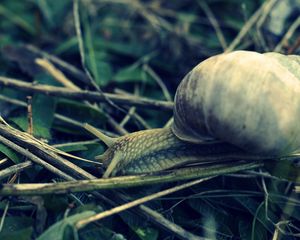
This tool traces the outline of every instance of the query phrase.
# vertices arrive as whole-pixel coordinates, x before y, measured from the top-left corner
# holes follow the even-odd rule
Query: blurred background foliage
[[[160,76],[164,76],[165,81],[171,89],[175,88],[183,75],[202,59],[222,52],[235,37],[239,31],[264,1],[238,1],[234,0],[224,1],[219,0],[201,1],[132,1],[128,0],[112,1],[93,1],[86,0],[81,2],[80,12],[85,45],[89,66],[98,84],[104,86],[131,81],[141,81],[141,75],[145,70],[145,65],[158,72]],[[72,10],[72,1],[49,1],[43,0],[29,1],[11,1],[3,0],[0,8],[1,26],[1,47],[8,45],[15,45],[19,43],[30,43],[67,60],[79,64],[78,48],[74,25]],[[255,40],[255,29],[241,44],[240,48],[250,48],[254,50],[264,50]],[[220,42],[208,16],[211,12],[216,18],[224,36],[223,43]],[[148,82],[153,82],[149,76]],[[1,62],[5,62],[2,55]]]
[[[96,84],[105,92],[116,92],[124,91],[153,99],[172,101],[176,88],[183,76],[193,68],[196,64],[210,56],[221,53],[231,48],[252,50],[260,52],[275,50],[284,53],[299,54],[300,50],[299,20],[300,4],[298,0],[274,1],[250,0],[83,0],[79,2],[79,12],[86,64]],[[295,239],[294,233],[299,231],[299,200],[292,191],[293,183],[271,178],[262,178],[263,174],[249,172],[243,176],[237,175],[222,177],[168,198],[155,202],[152,207],[162,212],[164,216],[194,233],[205,236],[209,239],[282,239]],[[79,39],[75,29],[72,0],[26,0],[22,1],[0,0],[0,75],[20,79],[24,81],[55,85],[60,85],[33,62],[37,56],[31,47],[44,51],[72,65],[84,73],[78,45]],[[86,214],[90,210],[98,212],[107,207],[104,203],[100,203],[87,194],[71,194],[64,196],[52,196],[32,198],[20,198],[2,199],[0,206],[3,216],[9,201],[8,213],[1,226],[0,239],[26,239],[35,238],[44,232],[43,239],[47,239],[55,233],[58,239],[68,239],[67,225],[59,231],[53,224],[62,221],[64,214]],[[55,114],[62,114],[70,119],[80,122],[86,122],[120,135],[109,123],[111,117],[120,123],[127,114],[106,104],[102,106],[100,111],[77,101],[46,97],[38,94],[33,94],[33,103],[34,135],[47,140],[50,144],[71,142],[87,140],[91,138],[86,132],[74,125],[55,117]],[[177,239],[172,235],[131,213],[124,213],[84,229],[80,234],[80,239]],[[2,87],[0,91],[0,114],[16,127],[27,130],[26,93]],[[160,113],[144,109],[137,111],[147,124],[130,120],[125,129],[130,132],[148,127],[161,127],[171,118],[171,113]],[[81,156],[91,159],[105,149],[98,143],[80,144],[67,149]],[[22,175],[21,182],[41,182],[52,181],[54,176],[37,167]],[[86,75],[75,76],[65,71],[65,73],[77,86],[83,89],[95,90],[93,86],[85,83]],[[23,158],[1,145],[2,158],[7,156],[16,163],[21,162]],[[138,189],[126,192],[132,197],[143,195],[154,190]],[[243,30],[247,31],[233,47],[232,43]],[[22,101],[23,105],[13,104],[6,99]],[[43,231],[52,225],[50,232]],[[81,215],[74,215],[70,222]]]

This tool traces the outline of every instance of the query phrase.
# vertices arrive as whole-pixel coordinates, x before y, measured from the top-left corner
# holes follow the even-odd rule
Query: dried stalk
[[[42,166],[46,169],[61,177],[66,180],[74,180],[74,178],[65,173],[61,171],[57,168],[46,162],[32,153],[26,149],[23,148],[9,140],[1,136],[1,133],[0,136],[0,142],[7,146],[26,157],[36,163]]]
[[[88,224],[104,218],[121,212],[131,208],[142,204],[147,202],[164,196],[184,189],[190,187],[208,180],[207,178],[202,178],[204,179],[199,179],[170,188],[141,198],[135,200],[105,211],[94,215],[86,219],[83,219],[79,221],[75,225],[77,229],[80,229],[84,227]]]
[[[68,89],[76,91],[81,90],[77,85],[76,85],[69,79],[58,69],[46,59],[36,59],[36,63],[39,65],[46,71],[57,81],[62,84],[62,85]],[[101,111],[100,110],[98,106],[94,105],[87,101],[84,101],[85,104],[96,111],[102,113],[100,114],[105,114],[106,117],[108,122],[119,134],[124,135],[128,133],[125,129],[118,124],[110,115],[105,113]],[[100,93],[103,95],[102,91]]]
[[[92,191],[101,190],[125,188],[173,182],[208,177],[245,170],[248,170],[264,166],[263,163],[255,162],[250,163],[242,163],[222,164],[203,167],[192,167],[169,171],[160,174],[146,175],[126,176],[103,179],[85,180],[66,182],[52,183],[30,184],[3,184],[0,190],[0,195],[34,195],[57,194]]]
[[[54,116],[56,119],[80,128],[84,128],[84,123],[82,123],[78,121],[65,116],[60,114],[55,113]],[[22,101],[8,97],[5,96],[0,94],[0,100],[11,103],[17,106],[24,107],[26,107],[26,103]],[[103,129],[101,129],[101,133],[102,132],[106,135],[114,137],[115,137],[119,136],[111,132],[107,131]]]
[[[2,164],[3,165],[10,161],[6,156],[5,158],[1,159],[0,162],[0,168]]]
[[[105,102],[107,98],[116,103],[122,105],[126,105],[157,110],[172,111],[173,107],[173,102],[153,100],[145,98],[132,97],[116,95],[117,94],[106,93],[102,94],[98,92],[93,91],[77,90],[72,90],[62,87],[56,87],[48,85],[43,85],[37,84],[35,85],[18,80],[4,77],[0,77],[0,86],[10,87],[16,89],[31,93],[40,93],[45,95],[61,97],[72,99],[85,100],[99,102]]]
[[[131,110],[130,108],[127,114],[128,117],[132,118],[140,124],[146,129],[151,129],[151,126],[139,115],[136,111],[132,112],[129,111]],[[115,89],[115,91],[114,92],[118,94],[131,96],[135,96],[136,95],[127,92],[121,89]],[[130,107],[132,108],[137,109],[134,107]]]
[[[240,31],[236,37],[227,48],[225,52],[230,52],[234,50],[240,43],[243,38],[248,34],[250,30],[255,24],[259,19],[264,10],[264,9],[268,8],[269,5],[272,4],[273,1],[265,1],[261,6],[249,19],[243,26],[243,27]]]
[[[27,162],[20,163],[12,166],[0,171],[0,180],[5,178],[11,175],[21,171],[28,168],[32,167],[33,163],[30,161],[25,161]]]
[[[61,157],[57,154],[62,154],[66,156],[71,156],[75,157],[75,156],[65,153],[38,140],[32,136],[27,133],[18,130],[6,125],[0,124],[0,132],[1,138],[9,140],[13,142],[19,143],[33,152],[39,157],[47,161],[52,165],[55,166],[61,170],[68,172],[78,179],[88,178],[91,179],[95,178],[94,176],[83,170],[76,165]],[[72,171],[69,170],[72,169]]]
[[[146,217],[149,219],[150,219],[156,223],[159,223],[159,225],[167,229],[168,229],[178,236],[180,239],[191,240],[208,240],[208,238],[200,237],[193,234],[185,230],[184,229],[173,222],[167,219],[161,214],[144,205],[141,205],[139,208],[144,212]]]
[[[288,41],[293,35],[300,25],[300,15],[293,23],[289,28],[285,35],[284,36],[275,48],[274,51],[277,52],[281,52],[283,47],[286,43],[287,46]]]
[[[80,90],[81,89],[68,79],[66,77],[63,72],[62,72],[55,67],[52,63],[45,59],[41,59],[39,58],[34,61],[45,70],[59,82],[64,86],[68,88],[76,90]]]
[[[66,72],[70,74],[82,82],[91,86],[92,86],[88,78],[85,74],[85,73],[80,70],[76,68],[72,65],[67,62],[66,62],[55,56],[41,50],[32,45],[23,45],[25,46],[21,47],[21,50],[26,51],[28,51],[41,58],[44,58],[60,67],[60,69],[63,69],[65,73]],[[22,49],[23,47],[24,49],[24,50]]]

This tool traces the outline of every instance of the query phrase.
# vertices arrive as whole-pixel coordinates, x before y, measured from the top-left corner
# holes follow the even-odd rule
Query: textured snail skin
[[[184,78],[177,90],[175,100],[174,121],[173,130],[176,136],[183,140],[191,142],[198,142],[204,139],[219,139],[233,144],[249,152],[265,155],[284,155],[300,149],[300,126],[299,122],[300,112],[300,58],[296,56],[287,56],[276,53],[263,54],[245,51],[237,51],[231,53],[218,55],[210,58],[199,64]]]
[[[247,154],[240,149],[230,144],[222,142],[205,142],[200,144],[196,144],[183,141],[179,139],[175,136],[170,128],[157,128],[159,129],[154,129],[135,132],[118,138],[114,144],[100,157],[107,169],[103,177],[114,175],[118,172],[123,175],[130,174],[135,174],[155,172],[171,168],[177,166],[195,162],[207,163],[229,161],[236,159],[243,160],[257,160],[261,159],[260,157]]]
[[[263,54],[246,51],[238,51],[230,53],[222,54],[209,58],[198,65],[185,77],[176,91],[174,113],[174,123],[172,128],[156,129],[135,132],[119,138],[107,140],[109,148],[100,158],[107,167],[104,178],[117,173],[130,174],[153,172],[192,162],[215,163],[219,161],[239,159],[240,160],[254,160],[284,156],[289,154],[299,149],[300,141],[300,56],[287,56],[276,53],[269,53]],[[205,140],[220,140],[214,143]]]

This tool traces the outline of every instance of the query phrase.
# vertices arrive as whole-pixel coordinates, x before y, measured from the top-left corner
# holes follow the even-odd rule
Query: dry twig
[[[27,133],[18,130],[6,125],[0,124],[0,138],[2,142],[6,145],[10,144],[10,145],[14,146],[19,149],[21,147],[14,143],[15,142],[20,143],[24,147],[35,153],[39,157],[51,163],[46,166],[50,165],[51,167],[55,166],[61,170],[68,172],[76,177],[80,179],[87,177],[91,179],[95,178],[94,176],[84,171],[76,165],[72,163],[58,155],[59,154],[70,157],[77,158],[77,157],[54,148],[47,144],[40,141]],[[32,160],[32,154],[27,150],[22,150],[22,154],[26,156],[26,154],[31,154],[31,157],[28,157]],[[72,171],[69,170],[72,169]]]
[[[168,171],[163,172],[159,174],[147,175],[124,176],[104,179],[84,180],[66,182],[54,183],[26,184],[3,184],[0,190],[0,195],[34,195],[55,194],[70,193],[91,191],[113,189],[125,188],[158,184],[200,178],[215,176],[228,173],[236,172],[242,170],[249,170],[264,166],[263,163],[255,162],[250,163],[243,163],[221,164],[209,166],[197,167],[192,167]]]
[[[226,50],[225,52],[230,52],[234,50],[239,44],[244,37],[248,34],[250,30],[258,20],[265,8],[269,8],[268,7],[272,2],[273,0],[271,1],[265,1],[261,6],[250,18],[244,25],[236,37],[229,46]]]
[[[297,29],[300,25],[300,15],[293,23],[288,30],[284,36],[275,48],[274,51],[277,52],[281,52],[284,45],[286,45],[288,41],[293,35]]]
[[[35,60],[36,63],[44,69],[59,82],[64,86],[71,89],[76,90],[80,90],[80,88],[78,87],[73,83],[59,70],[50,62],[46,59],[41,59],[39,58]]]
[[[83,228],[85,226],[90,223],[121,212],[131,208],[142,204],[160,197],[176,192],[181,190],[195,185],[208,180],[208,178],[203,178],[205,179],[199,179],[177,186],[146,196],[127,203],[116,207],[106,211],[100,213],[90,217],[86,219],[81,220],[76,223],[76,228],[79,229]]]
[[[34,164],[30,161],[25,161],[27,162],[20,163],[12,166],[0,171],[0,180],[9,176],[16,173],[20,172],[20,171],[31,167]]]
[[[9,140],[5,138],[0,135],[0,142],[26,157],[36,163],[42,166],[46,169],[55,174],[61,177],[66,180],[74,180],[74,178],[65,173],[61,171],[57,168],[46,162],[29,151],[27,149],[23,148]]]
[[[116,94],[106,93],[104,95],[98,92],[78,90],[79,91],[72,90],[62,87],[56,87],[48,85],[41,85],[39,84],[35,85],[18,80],[4,77],[0,77],[0,86],[4,86],[9,87],[31,93],[39,93],[47,95],[68,98],[72,99],[85,100],[99,102],[104,102],[106,101],[104,97],[108,98],[112,101],[121,105],[126,105],[158,110],[172,111],[173,107],[173,102],[153,100],[145,98],[130,97],[126,96],[121,96]]]

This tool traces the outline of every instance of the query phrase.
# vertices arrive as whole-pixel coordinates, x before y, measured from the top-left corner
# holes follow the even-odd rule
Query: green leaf
[[[135,41],[131,42],[119,42],[111,40],[108,41],[103,39],[98,39],[98,40],[95,44],[96,49],[107,50],[109,50],[115,53],[119,54],[138,58],[146,55],[147,54],[145,45],[140,42]]]
[[[49,27],[54,28],[55,26],[58,27],[60,26],[61,22],[63,22],[63,19],[66,14],[66,8],[70,6],[70,2],[68,1],[61,1],[43,0],[37,0],[35,1],[39,8],[43,16],[46,21],[45,21]]]
[[[21,130],[26,131],[27,131],[28,126],[28,122],[27,117],[23,116],[21,117],[15,117],[9,118],[9,120],[15,123]]]
[[[141,82],[154,83],[153,79],[146,73],[144,71],[140,65],[135,63],[127,67],[125,67],[118,71],[114,76],[114,81],[121,83],[132,82]]]
[[[88,149],[87,150],[82,152],[80,154],[76,154],[79,156],[87,159],[93,159],[98,155],[103,154],[104,150],[104,149],[103,145],[99,144],[100,143],[96,143],[94,144],[86,145],[84,146]]]
[[[56,148],[65,152],[81,151],[89,149],[85,146],[81,144],[83,143],[75,144],[71,143],[70,145],[65,144],[62,146],[56,146]]]
[[[101,86],[104,86],[108,84],[112,78],[112,70],[110,64],[106,62],[102,61],[100,61],[96,60],[96,65],[98,70],[97,71],[97,77],[95,77],[96,82]]]
[[[286,180],[300,183],[300,168],[297,164],[292,161],[287,160],[283,160],[281,161],[270,161],[265,163],[265,169],[270,172],[272,176],[275,176],[279,178],[286,179]]]
[[[141,240],[157,240],[158,238],[159,233],[156,229],[149,227],[144,228],[140,227],[136,227],[136,228],[133,227],[134,232],[136,233]]]
[[[8,45],[13,44],[14,40],[13,40],[12,36],[6,35],[2,35],[4,36],[1,36],[0,46],[1,50],[4,46]]]
[[[100,227],[91,225],[85,228],[79,232],[80,239],[85,240],[96,240],[94,239],[105,240],[107,239],[112,240],[126,240],[126,238],[121,234],[115,232],[108,228],[104,226],[102,226]]]
[[[4,224],[0,233],[0,239],[3,240],[27,240],[31,239],[31,235],[33,231],[33,226],[32,228],[33,223],[33,219],[28,217],[22,216],[24,217],[5,217],[5,219]]]
[[[33,132],[35,136],[44,138],[49,139],[50,137],[50,131],[54,117],[55,110],[56,106],[55,99],[53,98],[49,98],[48,96],[40,95],[34,95],[32,102],[33,125]]]
[[[77,37],[72,37],[66,40],[66,41],[61,43],[61,44],[57,46],[53,52],[55,55],[59,55],[63,53],[67,52],[71,49],[77,50],[78,41]]]
[[[28,240],[32,239],[31,236],[33,232],[33,227],[29,227],[21,230],[17,230],[13,232],[5,234],[1,234],[0,232],[0,236],[1,240]]]
[[[89,217],[95,214],[95,212],[91,211],[87,211],[85,212],[84,212],[67,217],[57,222],[51,226],[41,235],[36,239],[39,240],[50,240],[48,239],[55,240],[60,240],[73,239],[74,236],[75,238],[76,231],[74,228],[74,224],[78,221]]]
[[[96,82],[99,86],[103,86],[107,85],[107,84],[111,78],[112,74],[112,70],[110,65],[106,62],[100,60],[100,61],[97,59],[102,59],[98,57],[97,51],[95,51],[94,42],[93,38],[95,37],[92,32],[91,26],[90,25],[87,18],[84,21],[85,39],[84,43],[87,52],[86,55],[86,63],[91,71],[94,78]]]
[[[11,149],[1,143],[0,144],[0,152],[2,153],[10,159],[16,164],[20,163],[21,162],[17,154]]]
[[[93,121],[99,124],[103,124],[105,123],[107,118],[106,117],[101,110],[102,109],[99,110],[92,108],[88,106],[87,105],[77,101],[65,100],[59,100],[57,103],[57,108],[56,106],[57,113],[58,113],[84,123],[89,123],[94,125]]]
[[[127,67],[125,67],[120,70],[115,74],[114,79],[115,81],[120,82],[137,81],[141,81],[142,75],[142,70],[139,65],[134,64]]]
[[[51,138],[50,131],[54,117],[55,110],[56,104],[55,105],[55,100],[46,96],[40,95],[35,95],[33,98],[32,103],[32,107],[33,129],[33,135],[36,137],[40,137],[44,138],[49,139]],[[27,131],[28,127],[28,121],[27,116],[20,116],[22,117],[18,117],[10,118],[11,122],[12,121],[20,127],[23,131]]]
[[[12,11],[5,7],[4,7],[2,3],[0,6],[0,16],[2,16],[9,20],[12,23],[20,28],[26,32],[31,35],[34,35],[36,31],[36,30],[32,24],[24,17],[24,14],[21,15],[17,14],[13,11]],[[29,19],[32,20],[34,19]]]
[[[34,82],[36,82],[40,84],[44,84],[48,85],[55,86],[63,87],[62,83],[61,83],[54,79],[51,75],[42,73],[38,73],[35,77]],[[49,96],[48,98],[50,99]]]

